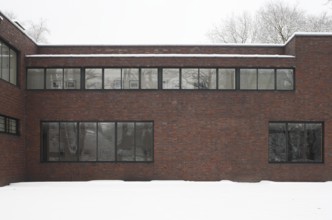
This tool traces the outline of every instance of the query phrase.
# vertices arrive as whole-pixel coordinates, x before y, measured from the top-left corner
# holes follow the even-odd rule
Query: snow
[[[179,58],[184,57],[188,57],[193,58],[191,57],[204,58],[295,58],[295,56],[289,55],[282,55],[260,54],[37,54],[35,55],[26,55],[26,57],[31,58],[67,58],[74,57],[72,58],[79,57],[104,57],[125,58],[156,57],[168,57],[166,58],[172,57]]]
[[[280,183],[264,181],[257,183],[237,183],[228,181],[210,182],[164,181],[140,182],[106,181],[91,181],[89,182],[44,182],[16,183],[0,188],[0,218],[8,220],[19,219],[30,220],[37,220],[46,219],[50,220],[95,219],[113,219],[122,220],[137,219],[152,220],[203,219],[253,219],[257,220],[262,219],[276,220],[285,219],[293,219],[310,220],[315,219],[324,220],[331,219],[332,213],[331,205],[332,199],[332,182],[320,183]]]
[[[328,37],[332,37],[332,32],[296,32],[283,44],[286,45],[291,41],[291,40],[297,36],[312,37],[321,37],[323,36]]]

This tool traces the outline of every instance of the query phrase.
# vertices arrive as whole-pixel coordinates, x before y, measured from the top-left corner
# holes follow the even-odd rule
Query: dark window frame
[[[122,121],[99,121],[94,121],[40,121],[40,162],[43,163],[153,163],[154,161],[154,120]],[[117,153],[118,148],[117,139],[117,123],[134,123],[135,128],[137,123],[152,123],[152,137],[151,160],[145,161],[136,161],[136,155],[134,155],[135,161],[121,161],[117,160]],[[64,161],[60,159],[60,155],[58,161],[49,161],[47,157],[47,149],[43,146],[44,142],[43,135],[44,137],[43,123],[59,123],[59,133],[61,129],[60,126],[61,123],[76,123],[77,134],[76,137],[78,147],[76,155],[77,160],[73,161]],[[96,123],[96,144],[97,142],[96,149],[96,161],[79,161],[79,152],[80,144],[79,140],[80,132],[80,128],[79,130],[80,123]],[[114,123],[115,127],[114,138],[115,136],[115,156],[114,160],[98,160],[98,127],[99,123]],[[60,148],[60,134],[59,136],[59,150]],[[134,135],[136,135],[136,129],[134,129]],[[134,148],[136,152],[136,145]],[[60,154],[60,149],[58,153]]]
[[[325,125],[324,121],[269,121],[268,124],[268,144],[267,142],[268,150],[268,163],[271,164],[323,164],[325,163],[324,158],[324,152],[325,144],[324,146],[325,134]],[[279,124],[285,124],[285,129],[286,135],[285,133],[286,141],[286,145],[288,145],[289,133],[288,128],[288,124],[304,124],[304,126],[308,124],[320,124],[321,126],[322,133],[321,146],[321,160],[319,161],[287,161],[276,161],[271,161],[270,156],[270,147],[269,142],[270,128],[270,124],[274,124],[272,123]],[[288,146],[285,146],[286,152],[286,157],[287,159],[289,157],[288,152]]]
[[[0,80],[4,82],[8,83],[11,85],[15,85],[13,86],[19,87],[19,61],[19,51],[15,48],[13,47],[7,42],[1,38],[0,39],[0,43],[6,45],[9,49],[9,67],[8,72],[9,70],[9,80],[3,79],[2,76],[2,66],[0,66]],[[11,80],[11,62],[10,57],[12,50],[15,54],[16,58],[15,71],[16,69],[15,76],[16,78],[15,83],[12,83]],[[2,46],[0,46],[0,59],[2,59]]]
[[[43,69],[44,73],[44,89],[26,89],[30,91],[40,91],[44,90],[57,91],[156,91],[160,90],[165,91],[198,91],[196,90],[205,91],[220,91],[224,92],[231,91],[245,91],[258,92],[256,91],[272,92],[276,91],[281,92],[288,92],[295,91],[296,87],[295,77],[296,73],[294,67],[282,67],[278,68],[274,67],[208,67],[204,66],[198,67],[191,67],[193,66],[184,67],[172,66],[168,67],[146,66],[136,67],[138,66],[129,67],[125,66],[117,67],[119,66],[107,67],[92,67],[88,66],[84,67],[50,67],[30,67],[26,68],[26,74],[29,69]],[[62,81],[64,82],[64,75],[65,69],[80,69],[80,88],[76,89],[66,89],[64,84],[62,89],[46,89],[46,73],[47,69],[63,69],[63,77]],[[201,69],[214,69],[216,73],[215,81],[215,88],[202,88],[186,89],[182,88],[182,69],[198,69],[198,83],[200,83],[200,75]],[[102,88],[94,89],[86,89],[86,82],[85,77],[86,73],[86,69],[102,69]],[[241,69],[256,69],[256,89],[240,89],[240,73]],[[235,87],[232,89],[219,89],[219,69],[235,69]],[[179,88],[175,88],[167,89],[163,88],[163,69],[179,69]],[[142,69],[157,69],[158,74],[157,75],[158,78],[157,81],[158,88],[148,89],[142,89]],[[105,69],[120,69],[121,73],[121,77],[120,88],[105,88]],[[292,75],[293,85],[292,89],[277,89],[277,70],[292,70]],[[123,69],[138,69],[138,88],[132,89],[127,88],[123,88]],[[259,89],[259,70],[263,70],[268,69],[274,70],[274,89]],[[28,80],[26,80],[26,88],[28,88],[27,86]]]
[[[7,134],[11,135],[18,136],[20,135],[19,131],[20,131],[19,127],[20,127],[19,119],[11,117],[4,115],[0,115],[0,116],[4,118],[4,131],[0,131],[0,134]],[[14,132],[11,132],[11,130],[9,124],[9,120],[10,120],[14,121],[15,125],[15,129],[16,128]]]

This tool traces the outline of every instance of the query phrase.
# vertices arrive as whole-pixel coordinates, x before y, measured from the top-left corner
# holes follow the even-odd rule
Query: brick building
[[[139,180],[216,180],[255,181],[264,180],[287,181],[323,181],[332,180],[332,120],[332,94],[330,90],[332,82],[332,34],[321,34],[297,33],[283,45],[76,45],[39,45],[29,38],[19,27],[0,13],[0,181],[0,185],[18,181],[55,181],[109,179]]]

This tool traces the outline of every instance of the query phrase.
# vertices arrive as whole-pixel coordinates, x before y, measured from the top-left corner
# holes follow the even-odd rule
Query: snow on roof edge
[[[305,36],[309,37],[311,36],[315,37],[324,36],[328,36],[332,37],[332,32],[295,32],[285,43],[284,45],[286,45],[297,36]]]
[[[12,24],[27,37],[36,45],[39,46],[39,44],[30,36],[23,30],[22,29],[19,25],[6,16],[1,10],[0,8],[0,14],[4,17]]]
[[[74,58],[79,57],[107,57],[130,58],[151,57],[175,57],[179,58],[184,57],[213,58],[294,58],[296,57],[291,55],[287,55],[259,54],[36,54],[34,55],[26,55],[27,58],[59,58],[70,57]]]

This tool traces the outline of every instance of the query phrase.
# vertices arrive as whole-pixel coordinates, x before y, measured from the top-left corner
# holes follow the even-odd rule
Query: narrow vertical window
[[[78,142],[77,137],[78,131],[76,122],[61,122],[60,125],[60,160],[63,161],[77,161],[78,145],[77,140]]]
[[[135,160],[138,161],[152,161],[153,149],[153,125],[152,123],[142,122],[137,122],[135,128],[135,144],[136,148],[135,153]]]
[[[15,51],[11,50],[10,51],[10,80],[9,82],[15,85],[17,84],[17,55]]]
[[[43,142],[44,158],[45,156],[47,161],[59,161],[60,159],[60,145],[59,140],[60,135],[59,128],[59,123],[57,122],[51,122],[49,123],[42,123],[42,134]]]
[[[117,123],[117,160],[120,161],[134,161],[135,159],[135,123],[124,122],[121,122]]]
[[[10,51],[9,47],[4,44],[2,44],[2,51],[1,55],[2,59],[2,79],[9,82],[10,78]]]
[[[218,69],[218,88],[221,90],[233,90],[237,87],[235,87],[236,83],[236,73],[235,69],[226,69],[222,68],[224,69]]]
[[[101,161],[115,161],[115,144],[116,146],[115,139],[116,141],[115,132],[115,123],[113,122],[102,122],[98,123],[98,160]]]
[[[198,84],[198,69],[190,69],[184,68],[182,69],[181,70],[181,88],[184,89],[198,89],[199,85]]]
[[[0,116],[0,132],[5,132],[6,131],[5,126],[5,117],[4,116]]]
[[[261,90],[274,90],[275,88],[275,70],[273,69],[258,69],[258,89]]]
[[[96,161],[97,157],[96,152],[97,154],[97,123],[91,122],[83,122],[79,123],[79,160],[82,161]]]

